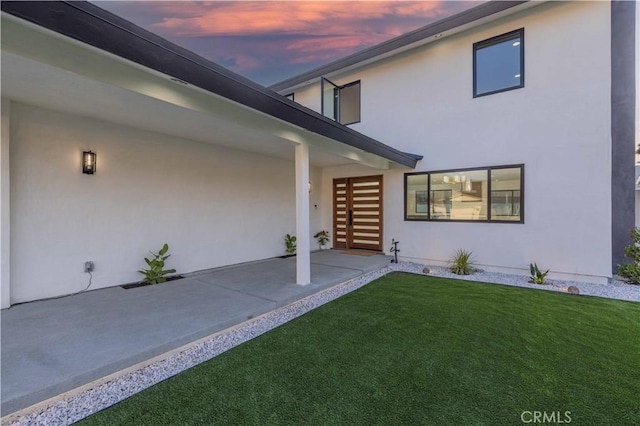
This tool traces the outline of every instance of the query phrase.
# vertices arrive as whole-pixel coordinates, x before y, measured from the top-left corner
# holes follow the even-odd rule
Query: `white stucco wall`
[[[611,276],[610,107],[610,6],[608,2],[551,3],[535,7],[352,72],[331,78],[337,85],[361,79],[362,99],[362,122],[351,127],[403,151],[425,155],[415,171],[424,171],[525,163],[525,224],[404,222],[403,170],[385,171],[385,249],[393,238],[399,240],[403,258],[433,262],[446,261],[457,248],[472,249],[479,264],[488,269],[527,272],[529,263],[536,262],[543,268],[551,268],[555,276],[602,282]],[[472,44],[523,27],[525,31],[525,88],[474,99],[472,95]],[[377,174],[373,169],[341,167],[323,170],[325,204],[330,204],[331,179],[337,177]],[[321,107],[319,84],[295,92],[296,101],[317,110]],[[327,228],[331,226],[331,209],[324,210],[323,222]]]
[[[176,138],[89,118],[66,114],[12,102],[11,116],[11,302],[15,303],[76,292],[87,286],[89,276],[83,272],[84,261],[95,261],[92,289],[141,280],[142,276],[135,271],[145,266],[143,258],[151,250],[157,251],[165,242],[169,243],[171,256],[167,266],[184,273],[284,254],[283,236],[295,231],[294,162]],[[310,177],[315,187],[310,196],[312,233],[319,225],[319,210],[313,208],[321,196],[320,170],[312,168]],[[97,172],[94,176],[81,174],[81,151],[89,149],[97,153]]]

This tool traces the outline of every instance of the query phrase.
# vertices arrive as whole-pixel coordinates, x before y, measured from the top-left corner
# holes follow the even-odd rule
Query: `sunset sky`
[[[389,39],[479,4],[478,1],[216,1],[95,1],[97,5],[255,81],[268,85]]]

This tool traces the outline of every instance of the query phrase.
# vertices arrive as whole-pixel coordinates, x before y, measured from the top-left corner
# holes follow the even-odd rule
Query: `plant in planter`
[[[472,274],[475,270],[472,259],[472,252],[462,249],[458,249],[455,253],[453,257],[449,262],[449,268],[454,274],[461,275],[467,275]]]
[[[289,255],[294,255],[296,252],[297,246],[297,242],[296,244],[297,239],[296,236],[291,236],[290,234],[286,234],[285,239],[284,237],[286,253]]]
[[[549,272],[549,269],[544,272],[543,272],[539,269],[536,263],[532,263],[531,265],[530,263],[530,278],[529,282],[537,284],[541,284],[540,285],[545,283],[546,277]]]
[[[324,249],[329,240],[329,234],[327,231],[323,230],[314,235],[314,239],[315,237],[319,243],[320,249]]]
[[[164,270],[165,262],[170,256],[167,252],[169,247],[167,243],[165,243],[158,253],[150,252],[153,256],[151,259],[145,257],[144,259],[149,268],[137,271],[145,276],[144,283],[153,284],[161,283],[166,281],[165,275],[175,273],[175,269]]]

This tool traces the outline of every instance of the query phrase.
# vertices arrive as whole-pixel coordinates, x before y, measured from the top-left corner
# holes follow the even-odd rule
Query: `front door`
[[[382,175],[362,177],[333,179],[333,233],[334,249],[360,249],[382,251],[383,237],[382,233],[383,207],[383,179]]]

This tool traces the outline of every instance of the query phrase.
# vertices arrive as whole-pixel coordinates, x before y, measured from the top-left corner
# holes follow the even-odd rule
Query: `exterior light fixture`
[[[83,151],[82,172],[85,174],[94,174],[96,171],[96,158],[97,160],[96,154],[91,151]]]

